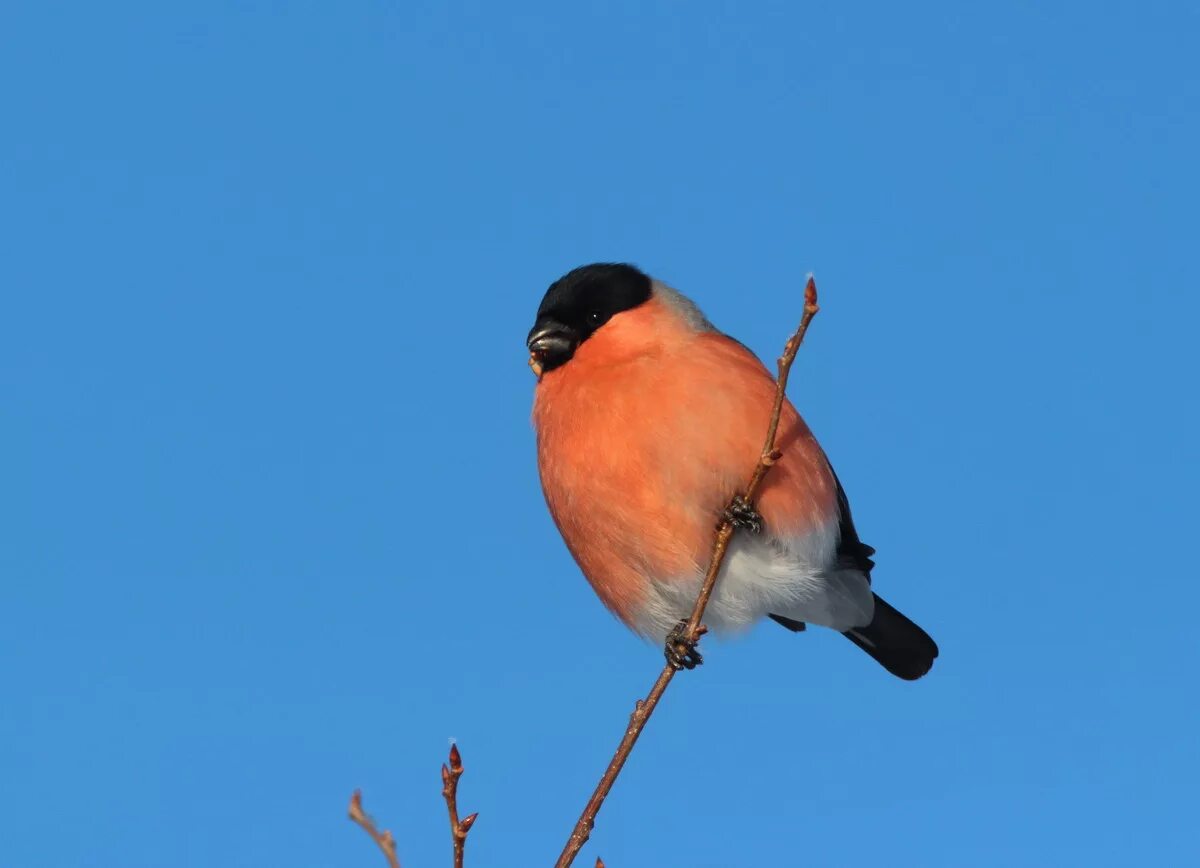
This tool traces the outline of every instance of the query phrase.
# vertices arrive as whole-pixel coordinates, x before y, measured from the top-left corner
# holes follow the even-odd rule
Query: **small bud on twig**
[[[467,834],[478,817],[477,813],[472,814],[460,821],[458,817],[457,800],[457,790],[458,782],[464,771],[460,752],[456,744],[452,743],[449,752],[449,766],[442,765],[443,796],[446,802],[452,838],[455,868],[463,868],[464,851]]]

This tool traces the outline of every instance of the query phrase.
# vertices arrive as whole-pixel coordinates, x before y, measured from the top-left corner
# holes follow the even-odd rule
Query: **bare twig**
[[[467,835],[479,815],[475,813],[459,820],[457,806],[457,787],[464,770],[457,745],[451,744],[448,765],[444,764],[441,769],[443,793],[447,806],[452,836],[455,868],[463,868],[464,851]],[[372,818],[363,810],[361,791],[356,790],[350,800],[349,817],[369,834],[386,856],[390,868],[400,868],[394,839],[390,831],[380,831]]]
[[[457,806],[457,791],[458,781],[464,770],[457,746],[452,743],[449,754],[449,764],[442,766],[441,772],[443,784],[443,793],[447,806],[453,843],[454,859],[454,868],[462,868],[464,861],[464,851],[467,835],[477,818],[478,812],[459,820]]]
[[[575,826],[554,868],[568,868],[590,836],[596,816],[622,769],[647,722],[677,671],[669,661],[645,698],[637,701],[626,730],[610,762]],[[766,474],[783,454],[775,446],[789,373],[812,319],[819,311],[815,281],[810,275],[805,286],[805,305],[799,326],[787,342],[782,355],[777,362],[777,384],[773,407],[764,445],[742,497],[746,503],[751,504]],[[706,630],[701,622],[734,531],[732,522],[725,518],[717,528],[711,560],[685,631],[688,640],[694,644]]]
[[[394,839],[390,831],[379,831],[372,818],[363,810],[361,791],[357,790],[352,795],[349,805],[348,814],[350,819],[363,828],[379,847],[387,859],[389,868],[400,868]]]

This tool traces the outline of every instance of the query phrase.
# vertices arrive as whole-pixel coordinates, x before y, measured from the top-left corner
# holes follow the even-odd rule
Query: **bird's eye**
[[[605,320],[604,314],[599,311],[593,311],[588,314],[588,320],[590,324],[597,326],[603,323]]]

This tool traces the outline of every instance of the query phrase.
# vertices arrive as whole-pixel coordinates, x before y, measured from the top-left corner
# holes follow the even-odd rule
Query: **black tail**
[[[926,674],[931,668],[938,653],[938,646],[927,633],[877,595],[874,595],[874,618],[868,626],[854,629],[843,634],[893,674],[905,680],[916,680]]]

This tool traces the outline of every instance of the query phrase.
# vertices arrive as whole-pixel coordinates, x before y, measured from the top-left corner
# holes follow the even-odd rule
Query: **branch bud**
[[[813,307],[817,306],[817,294],[815,280],[814,276],[810,274],[805,287],[805,302],[806,306]]]

